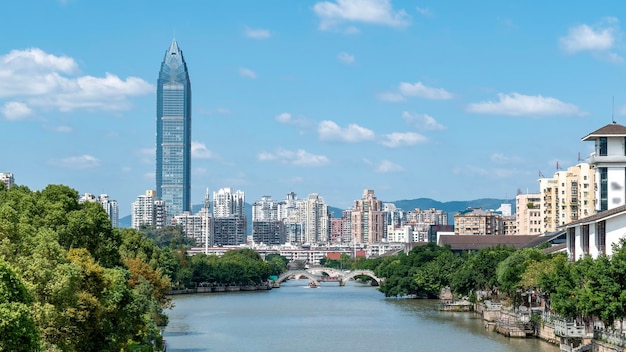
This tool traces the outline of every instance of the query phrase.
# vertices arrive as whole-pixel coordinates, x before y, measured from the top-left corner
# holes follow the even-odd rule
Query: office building
[[[157,83],[156,149],[156,199],[164,201],[168,216],[170,218],[186,211],[191,211],[191,200],[190,196],[191,184],[191,87],[186,63],[182,52],[174,39],[166,52],[161,66]]]

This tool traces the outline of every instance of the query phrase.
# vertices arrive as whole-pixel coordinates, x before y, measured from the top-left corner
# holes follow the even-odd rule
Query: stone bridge
[[[368,276],[373,280],[373,284],[379,286],[385,278],[379,278],[370,270],[363,270],[343,271],[333,268],[317,267],[301,270],[289,270],[278,277],[273,283],[273,287],[280,287],[280,283],[290,278],[299,279],[303,277],[306,277],[318,286],[321,281],[338,281],[340,286],[344,286],[350,280],[357,276]],[[336,280],[324,280],[322,274],[326,274],[328,278],[332,278]]]

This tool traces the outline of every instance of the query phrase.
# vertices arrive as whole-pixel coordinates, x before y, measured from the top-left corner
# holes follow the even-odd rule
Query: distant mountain
[[[448,213],[449,224],[453,224],[455,214],[468,208],[481,208],[485,210],[496,210],[503,204],[511,204],[511,211],[515,214],[515,203],[511,200],[487,198],[465,201],[457,201],[441,202],[428,198],[417,198],[419,199],[392,201],[383,203],[393,203],[396,207],[406,211],[412,211],[417,208],[424,210],[434,208]],[[248,233],[252,233],[252,204],[245,203],[245,214],[248,220]],[[123,228],[131,227],[131,216],[129,215],[119,219],[119,226]],[[333,214],[333,218],[340,218],[344,209],[329,206],[328,211]],[[192,213],[195,214],[202,208],[202,204],[192,206]]]

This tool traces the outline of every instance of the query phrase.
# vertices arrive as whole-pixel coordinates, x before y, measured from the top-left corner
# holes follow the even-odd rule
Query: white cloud
[[[403,10],[394,10],[390,0],[336,0],[336,2],[326,1],[319,2],[314,5],[313,9],[320,19],[319,30],[326,30],[332,29],[345,22],[357,22],[390,26],[395,27],[401,27],[408,26],[410,22],[409,15]]]
[[[386,134],[383,141],[380,143],[389,148],[394,148],[402,146],[407,146],[414,145],[418,143],[422,143],[427,142],[427,138],[420,134],[412,132],[401,133],[399,132],[395,132],[390,134]]]
[[[21,120],[33,114],[33,112],[25,103],[12,101],[13,102],[7,102],[4,106],[0,107],[0,114],[4,115],[5,119],[10,121],[14,121]]]
[[[290,113],[281,113],[275,117],[275,120],[281,123],[288,123],[292,121],[292,117]]]
[[[495,162],[502,163],[519,162],[522,160],[518,157],[512,156],[506,156],[505,154],[501,153],[493,153],[490,157],[491,160]]]
[[[276,161],[284,164],[288,164],[296,166],[311,167],[317,167],[325,165],[330,161],[326,156],[309,153],[301,149],[294,151],[282,149],[278,149],[275,153],[266,152],[262,152],[257,155],[257,159],[260,161]]]
[[[420,82],[414,84],[403,82],[398,87],[400,93],[406,96],[415,96],[424,98],[428,99],[439,100],[446,100],[452,98],[452,94],[442,88],[436,88],[428,87]]]
[[[344,62],[342,63],[350,64],[354,63],[355,59],[355,57],[354,56],[344,52],[340,52],[337,57],[339,61]]]
[[[508,94],[500,93],[498,95],[499,100],[495,102],[491,101],[468,104],[467,111],[475,113],[515,116],[540,116],[563,115],[581,115],[583,114],[578,107],[572,104],[566,103],[554,98],[549,97],[524,95],[517,93]]]
[[[380,173],[392,173],[405,171],[403,167],[399,165],[387,160],[383,160],[382,162],[375,167],[375,172]]]
[[[245,28],[245,29],[244,33],[246,37],[253,39],[267,39],[271,37],[271,33],[269,30],[263,29],[259,29]]]
[[[100,160],[90,155],[84,154],[85,155],[75,156],[69,157],[57,160],[51,160],[50,163],[51,164],[61,167],[75,169],[83,169],[94,168],[100,166]]]
[[[69,126],[56,126],[58,127],[54,128],[54,131],[60,133],[68,133],[72,132],[73,129]]]
[[[107,72],[105,77],[77,76],[78,66],[72,58],[65,56],[57,56],[49,54],[37,48],[22,50],[13,50],[8,54],[0,57],[0,98],[9,98],[26,104],[31,108],[56,109],[62,111],[69,111],[78,109],[93,110],[122,110],[130,107],[129,98],[133,96],[146,95],[154,92],[154,86],[137,77],[129,77],[124,80],[113,74]]]
[[[292,114],[284,112],[275,116],[275,120],[283,124],[293,125],[303,129],[307,129],[314,126],[314,122],[310,120],[303,116],[293,116]]]
[[[619,114],[622,115],[626,115],[626,105],[622,106],[620,110],[619,109]]]
[[[318,131],[320,139],[325,140],[336,140],[346,142],[359,142],[373,140],[375,136],[374,132],[356,124],[349,124],[347,128],[342,128],[334,122],[329,120],[323,120],[318,125]]]
[[[254,79],[257,77],[255,72],[250,69],[246,68],[240,68],[239,71],[240,75],[243,77]]]
[[[614,43],[614,28],[599,28],[595,30],[588,25],[583,24],[569,29],[567,36],[560,38],[560,44],[564,50],[570,53],[574,53],[587,50],[606,50],[611,49]]]
[[[602,20],[599,24],[592,26],[585,24],[579,25],[569,28],[567,36],[559,38],[559,42],[562,49],[567,53],[572,54],[584,51],[589,51],[595,56],[611,62],[623,62],[624,60],[621,56],[616,53],[611,51],[615,46],[617,38],[621,36],[618,25],[618,19],[610,16]]]
[[[422,130],[445,130],[447,127],[437,122],[435,118],[429,115],[425,114],[421,114],[411,113],[406,111],[401,114],[403,118],[407,124],[415,128]]]
[[[379,93],[377,96],[378,99],[385,102],[390,102],[394,103],[407,101],[406,100],[406,99],[402,94],[393,92],[382,92],[384,93]]]
[[[379,100],[389,102],[402,102],[406,100],[405,97],[419,97],[432,100],[445,100],[452,99],[453,95],[443,88],[435,88],[426,86],[421,82],[414,83],[400,82],[397,92],[389,92],[379,93],[377,96]]]
[[[201,159],[219,159],[219,156],[213,152],[207,149],[206,145],[202,143],[194,141],[192,141],[191,148],[191,150],[192,158]]]
[[[433,16],[433,13],[427,8],[416,7],[416,11],[420,14],[424,16],[430,17]]]

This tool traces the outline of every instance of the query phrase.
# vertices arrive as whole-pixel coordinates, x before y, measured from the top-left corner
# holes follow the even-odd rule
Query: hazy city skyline
[[[623,4],[614,1],[568,4],[533,1],[521,3],[358,0],[308,1],[228,1],[168,3],[157,1],[150,4],[116,1],[96,3],[79,0],[12,2],[3,5],[5,19],[0,25],[0,136],[6,149],[0,161],[0,172],[13,172],[16,183],[38,190],[49,184],[65,184],[82,193],[105,194],[119,203],[120,218],[129,214],[133,200],[155,186],[155,117],[156,81],[164,51],[174,38],[183,50],[193,84],[191,204],[202,204],[207,187],[212,192],[226,187],[244,191],[249,204],[267,195],[280,200],[293,190],[302,199],[315,192],[333,207],[350,208],[366,188],[375,190],[378,200],[387,201],[425,197],[443,201],[485,198],[514,199],[517,189],[537,193],[539,172],[550,178],[558,165],[564,169],[587,157],[594,147],[580,138],[615,119],[621,125],[626,119],[624,31],[621,27]]]

